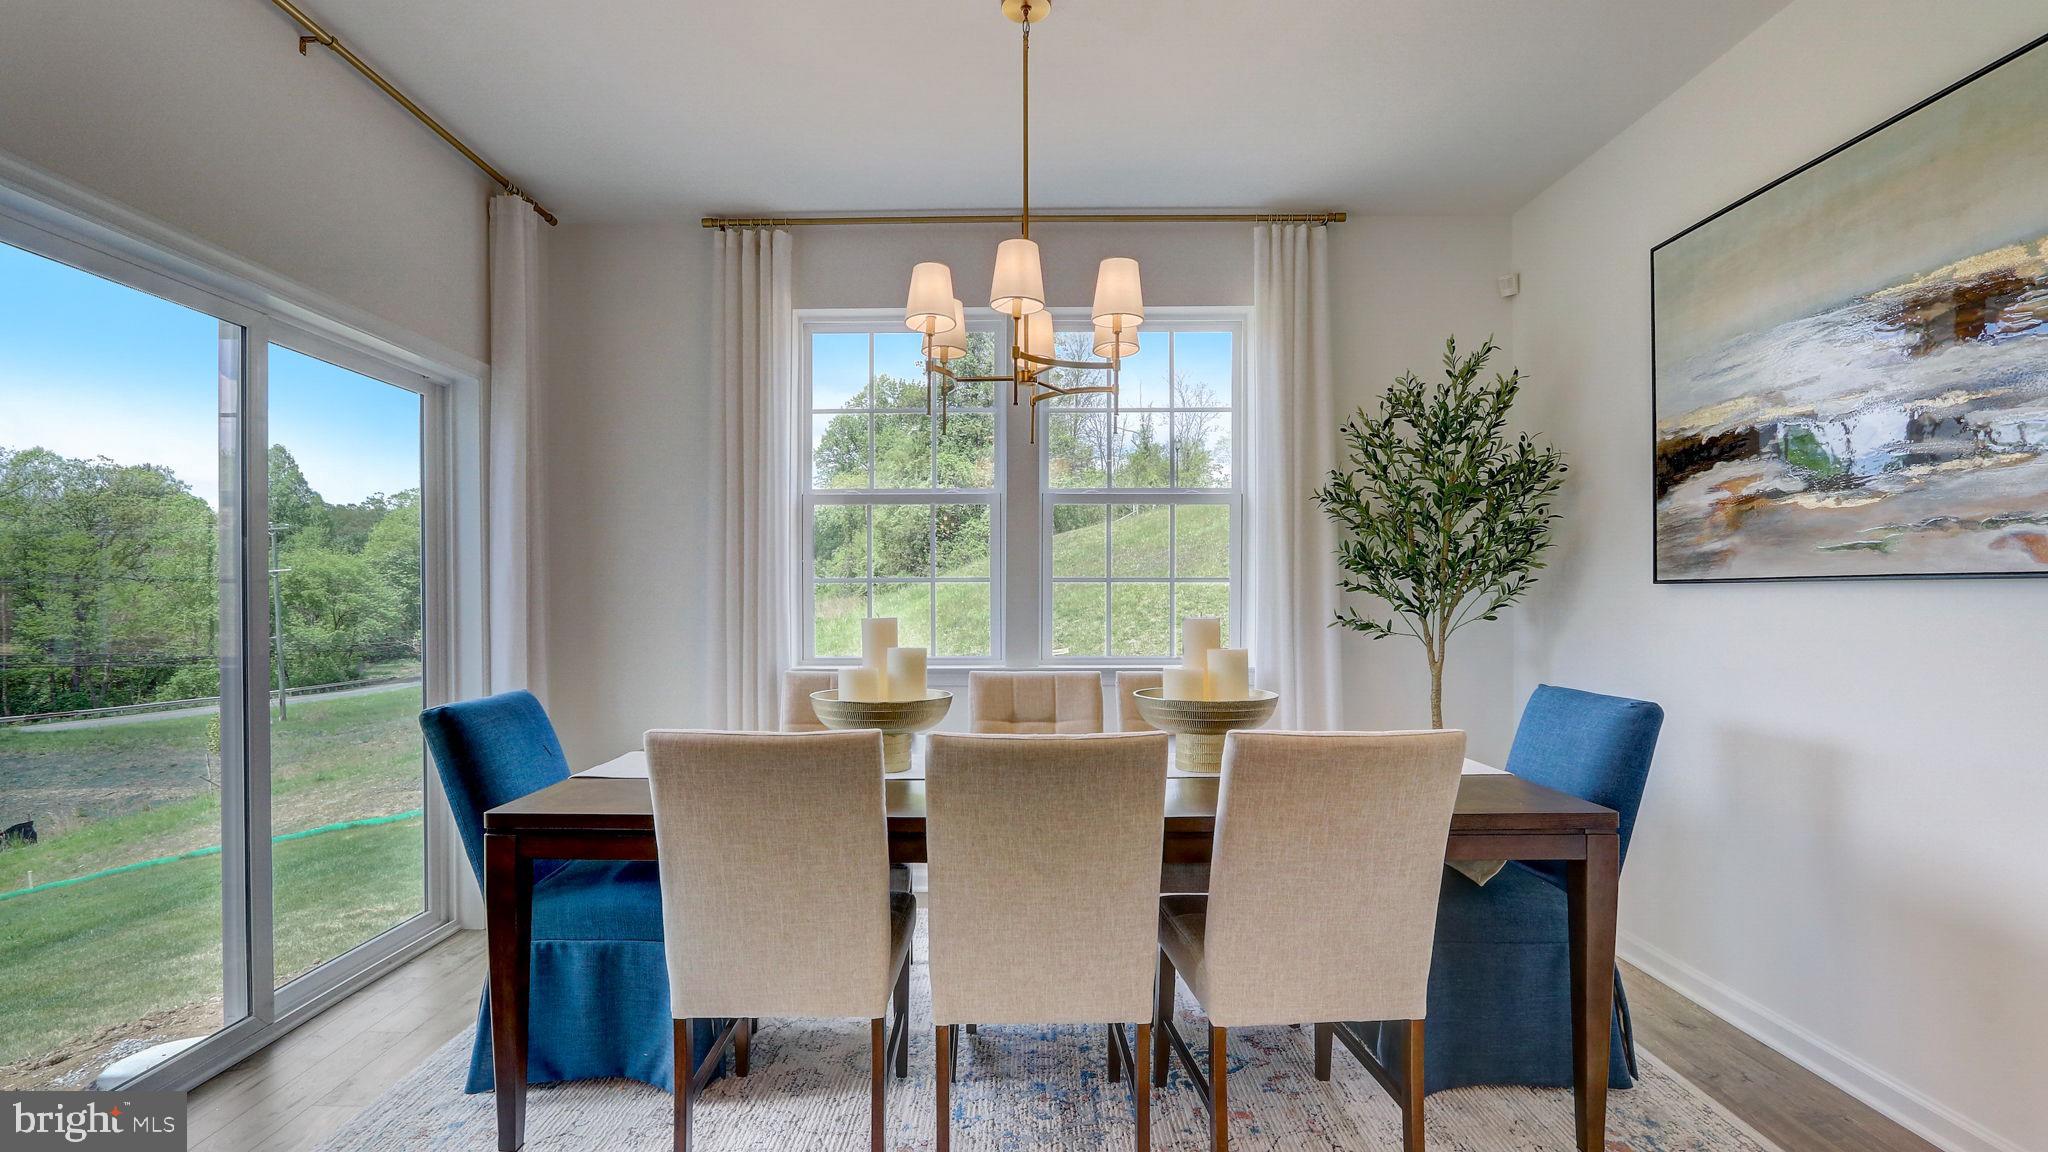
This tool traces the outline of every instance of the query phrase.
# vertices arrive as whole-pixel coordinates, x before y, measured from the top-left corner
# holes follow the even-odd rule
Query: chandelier
[[[954,293],[950,266],[939,262],[921,262],[912,269],[905,315],[906,327],[921,333],[928,385],[928,411],[936,408],[943,432],[948,401],[957,384],[1010,382],[1013,406],[1028,397],[1031,414],[1031,443],[1035,443],[1038,405],[1055,397],[1106,393],[1113,413],[1116,404],[1121,360],[1139,352],[1138,329],[1144,318],[1139,265],[1135,259],[1114,256],[1100,262],[1091,313],[1094,327],[1093,351],[1102,361],[1067,360],[1056,357],[1053,319],[1047,308],[1038,246],[1029,236],[1029,78],[1031,26],[1049,14],[1052,0],[1002,0],[1003,14],[1022,28],[1022,188],[1019,236],[1001,242],[997,250],[989,307],[1009,318],[1011,372],[1007,375],[971,376],[957,374],[952,365],[969,354],[963,303]],[[1108,385],[1058,384],[1049,373],[1060,368],[1081,371],[1107,371]]]

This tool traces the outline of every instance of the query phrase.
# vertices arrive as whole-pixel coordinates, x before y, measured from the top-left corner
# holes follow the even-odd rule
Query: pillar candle
[[[1210,698],[1218,700],[1244,700],[1250,698],[1248,651],[1243,649],[1227,649],[1217,648],[1208,652],[1208,663]]]
[[[899,701],[921,700],[927,695],[927,649],[920,647],[893,647],[887,650],[887,686],[890,700]]]
[[[886,668],[886,652],[898,644],[898,618],[867,618],[862,621],[861,634],[863,665],[879,670]]]
[[[876,669],[863,666],[841,668],[838,673],[838,698],[843,701],[871,702],[883,700],[883,674]]]
[[[1208,651],[1221,648],[1221,618],[1212,616],[1193,616],[1182,619],[1182,642],[1183,668],[1206,671],[1208,667]]]
[[[887,651],[898,644],[898,618],[864,618],[861,625],[862,663],[876,673],[878,694],[872,699],[885,700],[890,698],[888,692]]]
[[[1206,700],[1206,671],[1189,668],[1167,668],[1162,670],[1162,698],[1173,700]]]

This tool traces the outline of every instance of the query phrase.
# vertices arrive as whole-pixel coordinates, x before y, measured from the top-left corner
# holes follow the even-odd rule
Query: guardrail
[[[32,724],[42,722],[79,720],[217,705],[220,697],[215,696],[171,701],[162,701],[112,707],[0,717],[0,727]],[[418,682],[422,676],[415,674],[370,678],[362,680],[289,688],[286,693],[288,699],[352,689]],[[265,694],[274,696],[274,691]]]

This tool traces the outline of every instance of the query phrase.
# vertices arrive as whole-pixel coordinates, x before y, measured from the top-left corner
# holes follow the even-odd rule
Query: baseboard
[[[1618,939],[1620,957],[1747,1034],[1926,1140],[1950,1152],[2030,1152],[2023,1147],[1987,1129],[1887,1075],[1773,1011],[1632,934],[1623,931]]]

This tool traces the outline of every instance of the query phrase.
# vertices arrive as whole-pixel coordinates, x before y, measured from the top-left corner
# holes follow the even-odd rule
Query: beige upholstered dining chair
[[[811,697],[811,693],[834,689],[837,682],[835,672],[791,669],[784,671],[778,723],[781,732],[819,732],[829,730],[817,718]]]
[[[970,731],[982,734],[1083,734],[1104,732],[1103,702],[1099,675],[1093,672],[975,672],[969,673]]]
[[[645,733],[676,1049],[674,1149],[688,1152],[693,1102],[729,1043],[737,1076],[747,1076],[749,1037],[754,1018],[867,1018],[871,1036],[871,1146],[877,1152],[885,1148],[884,1067],[892,1054],[898,1079],[908,1074],[909,951],[916,916],[913,896],[890,892],[880,733],[870,731],[782,734],[655,730]],[[687,1068],[691,1022],[700,1018],[729,1021],[698,1068]],[[886,1028],[894,985],[894,1031]]]
[[[1134,732],[1157,731],[1138,711],[1133,693],[1141,689],[1157,689],[1163,686],[1163,674],[1158,670],[1136,670],[1116,672],[1116,692],[1118,703],[1118,730],[1122,732]]]
[[[1213,1148],[1228,1148],[1227,1033],[1234,1028],[1315,1021],[1315,1076],[1328,1080],[1332,1039],[1339,1038],[1395,1097],[1402,1113],[1404,1152],[1423,1152],[1423,1030],[1440,879],[1465,748],[1464,732],[1306,733],[1231,732],[1224,755],[1207,896],[1163,896],[1159,924],[1160,955],[1154,1042],[1155,1084],[1165,1084],[1170,1044],[1210,1110]],[[1172,1021],[1176,970],[1210,1019],[1207,1077]],[[1349,1021],[1406,1021],[1399,1068],[1381,1067]]]
[[[1133,1049],[1123,1026],[1150,1016],[1168,746],[1163,734],[1032,736],[934,734],[930,739],[926,768],[929,968],[937,1045],[937,1149],[950,1149],[950,1083],[955,1073],[957,1029],[960,1024],[1107,1024],[1109,1080],[1116,1081],[1130,1068],[1139,1150],[1150,1146],[1149,1024],[1139,1023]]]

